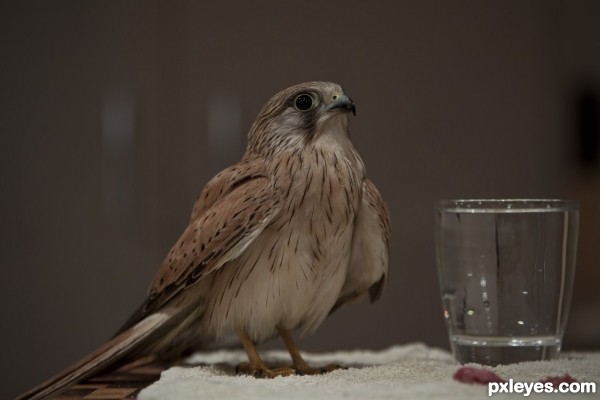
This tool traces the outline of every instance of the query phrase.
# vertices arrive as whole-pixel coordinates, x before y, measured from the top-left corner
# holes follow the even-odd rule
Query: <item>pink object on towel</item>
[[[460,367],[453,375],[454,380],[464,383],[473,384],[487,384],[491,382],[507,382],[495,373],[484,368],[474,367]],[[551,383],[553,387],[563,383],[570,383],[577,382],[577,380],[568,374],[561,376],[550,376],[540,379],[539,382],[544,383]]]
[[[471,367],[460,367],[454,374],[453,378],[458,381],[463,383],[478,384],[487,384],[491,382],[505,382],[503,379],[493,372],[489,370],[483,368]]]

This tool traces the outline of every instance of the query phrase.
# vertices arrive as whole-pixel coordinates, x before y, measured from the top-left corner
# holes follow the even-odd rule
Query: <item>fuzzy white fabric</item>
[[[428,347],[420,343],[414,343],[378,351],[357,350],[315,354],[303,353],[306,361],[315,366],[333,363],[354,367],[317,376],[295,376],[270,379],[257,379],[246,376],[232,376],[217,365],[235,365],[246,360],[245,352],[241,351],[218,351],[194,354],[188,361],[193,364],[203,364],[189,367],[173,367],[163,372],[160,379],[139,394],[139,400],[151,400],[242,399],[246,400],[291,399],[327,400],[378,399],[480,399],[488,396],[488,385],[468,384],[453,381],[453,374],[460,367],[448,352]],[[535,382],[547,376],[561,376],[567,373],[580,382],[589,381],[596,382],[596,394],[532,394],[526,398],[536,399],[561,398],[566,395],[570,399],[593,399],[600,395],[600,353],[566,353],[558,360],[547,362],[529,362],[489,368],[504,379],[525,382]],[[266,363],[289,363],[289,357],[286,351],[276,350],[262,353]],[[497,394],[493,398],[524,398],[523,394]]]

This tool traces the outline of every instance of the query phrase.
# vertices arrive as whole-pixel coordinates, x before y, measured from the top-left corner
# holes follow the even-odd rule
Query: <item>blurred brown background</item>
[[[432,203],[440,197],[573,197],[582,200],[581,248],[573,308],[566,336],[566,348],[600,348],[599,229],[600,191],[598,125],[600,75],[600,3],[595,1],[524,1],[488,2],[240,1],[215,2],[147,1],[17,1],[0,3],[0,122],[1,144],[0,307],[1,317],[0,398],[11,397],[62,368],[107,339],[143,299],[147,285],[167,251],[186,224],[195,197],[209,178],[242,155],[246,131],[264,102],[278,90],[305,80],[332,80],[340,83],[357,103],[358,115],[349,122],[354,141],[393,215],[393,255],[388,290],[379,304],[347,307],[330,318],[314,336],[301,341],[303,349],[381,348],[398,343],[423,341],[433,346],[447,347],[434,261]]]

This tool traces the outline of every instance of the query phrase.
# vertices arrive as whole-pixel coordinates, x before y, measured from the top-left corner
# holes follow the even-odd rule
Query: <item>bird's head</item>
[[[247,152],[251,154],[267,156],[283,150],[292,150],[318,138],[326,134],[339,135],[347,138],[347,116],[349,112],[356,113],[355,105],[338,84],[327,82],[307,82],[290,87],[274,95],[265,105],[254,122],[248,135],[248,147]]]

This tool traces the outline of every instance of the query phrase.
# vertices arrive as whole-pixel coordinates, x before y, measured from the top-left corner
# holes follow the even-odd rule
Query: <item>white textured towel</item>
[[[480,399],[488,396],[488,385],[459,383],[452,378],[459,366],[448,352],[417,343],[413,343],[380,351],[355,350],[316,354],[302,353],[309,363],[316,366],[332,363],[358,366],[344,370],[337,370],[328,374],[315,376],[295,376],[270,379],[257,379],[246,376],[233,376],[217,365],[235,365],[246,360],[245,352],[241,351],[216,351],[208,353],[197,353],[188,360],[191,364],[203,364],[189,367],[173,367],[163,372],[160,380],[139,393],[139,400],[151,400],[242,399],[246,400],[293,399],[325,400],[350,399]],[[512,379],[516,382],[535,382],[548,376],[561,376],[567,373],[580,382],[595,382],[600,385],[600,353],[566,353],[558,360],[547,362],[531,362],[488,368],[506,380]],[[290,363],[287,351],[264,351],[265,362]],[[600,392],[598,387],[595,394],[565,395],[570,399],[587,399],[600,398]],[[526,398],[534,399],[563,398],[561,394],[532,394]],[[494,398],[524,398],[523,394],[497,394]]]

